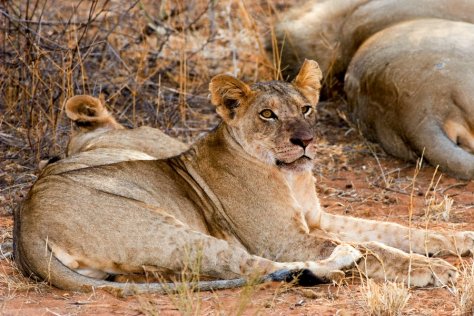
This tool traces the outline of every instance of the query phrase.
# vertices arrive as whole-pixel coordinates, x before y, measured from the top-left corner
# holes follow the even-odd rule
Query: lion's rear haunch
[[[178,283],[157,283],[135,284],[113,282],[89,277],[72,270],[57,259],[50,249],[47,231],[39,231],[31,227],[33,218],[26,215],[33,208],[41,212],[35,204],[37,196],[45,196],[49,194],[41,190],[53,192],[59,187],[43,188],[49,178],[47,176],[39,180],[38,189],[34,194],[30,194],[27,199],[15,214],[14,229],[14,258],[19,268],[25,276],[30,277],[37,281],[44,281],[62,289],[73,291],[90,291],[94,288],[101,288],[121,296],[133,294],[148,293],[172,293],[182,284]],[[231,288],[245,285],[247,281],[243,278],[222,280],[201,282],[188,285],[200,291]],[[52,212],[51,208],[46,207],[42,210],[46,213]],[[39,224],[45,225],[46,223],[40,219]],[[127,224],[134,225],[133,220]],[[56,235],[56,240],[58,234],[52,233],[52,237]],[[141,251],[137,247],[136,251]],[[54,224],[54,221],[48,223]]]

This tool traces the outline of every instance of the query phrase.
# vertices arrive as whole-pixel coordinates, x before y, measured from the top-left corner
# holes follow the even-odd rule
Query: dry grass
[[[365,297],[364,297],[368,314],[376,316],[396,316],[401,315],[403,310],[407,303],[410,296],[409,290],[404,284],[386,281],[386,282],[380,284],[370,279],[368,279],[364,289],[365,293]]]
[[[165,291],[172,304],[181,315],[200,315],[203,313],[202,308],[203,297],[209,295],[204,295],[200,291],[201,272],[202,248],[192,250],[188,249],[183,263],[183,267],[179,277],[172,282],[174,286],[167,288],[165,286]],[[233,315],[244,315],[247,310],[252,304],[252,298],[255,293],[261,284],[262,275],[257,271],[249,276],[246,284],[242,287],[238,289],[238,295],[235,296],[235,302],[230,306],[220,306],[219,299],[217,292],[212,292],[215,296],[215,309],[224,313],[231,311]],[[139,311],[146,315],[154,315],[159,314],[160,307],[154,300],[147,297],[137,297],[140,304]],[[170,282],[161,276],[155,274],[153,278],[158,280],[163,284]],[[292,284],[283,284],[289,288]],[[274,295],[280,293],[278,289]]]
[[[443,175],[441,174],[438,175],[438,166],[434,171],[431,181],[425,194],[425,217],[428,222],[430,219],[446,221],[446,222],[450,220],[450,216],[454,200],[446,195],[438,196],[438,191],[437,189],[440,181]],[[435,181],[436,177],[438,179]]]
[[[5,259],[0,267],[0,296],[4,300],[9,300],[21,293],[23,294],[30,292],[40,293],[47,288],[46,283],[35,282],[24,277],[13,262],[7,259]]]
[[[457,313],[460,315],[474,315],[474,263],[471,263],[471,265],[464,265],[460,270],[460,280],[454,288],[454,293],[456,297],[457,301]]]
[[[237,316],[249,314],[247,312],[253,304],[253,299],[256,293],[261,287],[265,287],[265,285],[261,283],[262,274],[257,269],[254,273],[249,276],[246,285],[242,287],[232,309],[232,314]],[[280,286],[277,287],[273,293],[272,300],[263,304],[264,305],[257,306],[257,310],[260,310],[264,307],[268,308],[271,307],[276,297],[292,288],[296,281],[285,283],[280,283]],[[260,314],[262,313],[255,312],[251,314]]]
[[[184,252],[187,254],[184,260],[184,266],[181,272],[180,278],[174,291],[167,291],[173,303],[182,315],[190,316],[191,315],[200,315],[201,307],[200,293],[198,285],[199,281],[200,281],[202,256],[202,247],[193,251],[195,255],[191,255],[191,251],[189,248]]]
[[[453,207],[454,200],[445,194],[440,200],[433,197],[427,200],[427,205],[425,211],[425,218],[431,218],[435,220],[440,220],[448,222],[450,219],[451,212]]]
[[[184,248],[185,256],[182,263],[183,267],[179,276],[171,277],[173,282],[169,283],[170,280],[157,273],[152,273],[153,282],[160,281],[163,285],[172,284],[169,286],[165,286],[164,290],[173,305],[180,314],[188,316],[201,314],[201,296],[199,284],[201,277],[202,247],[197,247],[196,249]],[[145,296],[138,296],[139,308],[137,310],[146,315],[156,315],[160,314],[160,306],[155,300]]]

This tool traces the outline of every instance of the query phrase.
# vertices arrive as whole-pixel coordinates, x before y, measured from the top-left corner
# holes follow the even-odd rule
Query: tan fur
[[[313,58],[319,61],[325,75],[325,81],[329,96],[340,90],[342,82],[348,99],[350,116],[366,137],[371,140],[380,142],[387,152],[402,159],[414,161],[422,155],[433,165],[454,176],[465,179],[474,179],[474,111],[472,86],[474,82],[472,56],[474,52],[472,24],[456,22],[460,21],[474,23],[474,3],[470,0],[453,0],[448,3],[444,0],[330,0],[309,2],[303,7],[292,10],[276,27],[277,38],[283,46],[281,68],[291,75],[304,58]]]
[[[407,160],[413,160],[422,155],[433,165],[459,178],[474,179],[474,92],[471,88],[474,84],[474,62],[472,58],[474,51],[474,24],[434,19],[421,19],[397,24],[374,35],[361,46],[355,55],[347,71],[345,87],[351,115],[362,131],[369,139],[379,141],[388,153]]]
[[[301,67],[300,71],[296,77],[293,81],[295,85],[300,87],[301,92],[305,95],[312,104],[316,104],[319,98],[319,93],[321,86],[322,73],[319,67],[318,63],[312,60],[305,60]]]
[[[223,119],[220,126],[181,155],[158,160],[132,160],[125,155],[120,163],[88,165],[90,161],[86,150],[46,167],[16,214],[14,232],[16,261],[25,274],[39,277],[60,288],[71,290],[87,290],[93,287],[124,290],[128,285],[102,280],[106,276],[132,276],[152,271],[167,276],[179,274],[189,261],[199,257],[201,265],[199,270],[203,278],[226,279],[246,277],[257,271],[264,274],[285,270],[298,271],[305,269],[321,280],[337,280],[356,263],[369,276],[398,280],[408,280],[408,271],[412,267],[410,284],[418,286],[444,285],[456,279],[456,269],[444,260],[409,254],[396,248],[435,255],[448,252],[471,253],[474,239],[471,232],[445,233],[413,229],[408,240],[408,229],[399,225],[331,215],[322,210],[315,192],[311,167],[316,151],[314,135],[315,112],[321,75],[316,63],[308,60],[298,78],[293,84],[277,81],[249,85],[228,76],[219,76],[213,79],[210,86],[213,101]],[[114,136],[94,151],[95,157],[100,160],[100,150],[127,146]],[[136,292],[163,290],[160,284],[133,285]],[[265,110],[272,110],[273,116],[262,116]],[[79,148],[88,148],[87,141]]]
[[[436,18],[474,23],[474,7],[471,0],[451,0],[447,6],[446,0],[382,0],[312,0],[302,6],[298,6],[286,13],[277,25],[275,31],[278,42],[282,47],[281,68],[289,75],[296,75],[298,68],[306,58],[317,60],[326,78],[335,77],[342,81],[346,70],[353,56],[362,43],[377,32],[397,23],[422,18]]]

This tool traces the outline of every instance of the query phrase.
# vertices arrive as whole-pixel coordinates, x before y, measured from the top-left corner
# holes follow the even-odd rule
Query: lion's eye
[[[312,113],[313,110],[311,106],[303,106],[302,108],[302,112],[304,116],[306,116]]]
[[[277,118],[276,114],[272,111],[268,109],[264,109],[259,113],[261,118],[265,120],[270,120],[277,119]]]

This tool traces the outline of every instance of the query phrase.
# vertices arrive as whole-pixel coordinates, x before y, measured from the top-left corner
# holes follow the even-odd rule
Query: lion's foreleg
[[[456,268],[443,259],[435,258],[430,258],[417,254],[409,254],[398,249],[384,245],[378,242],[366,242],[355,245],[363,254],[363,259],[359,261],[358,266],[360,272],[368,277],[405,283],[411,286],[440,286],[449,285],[455,281],[457,277],[457,272]]]
[[[464,255],[472,251],[474,243],[474,233],[470,232],[457,232],[453,233],[443,232],[436,232],[431,230],[411,228],[394,223],[377,221],[330,214],[322,211],[319,223],[319,228],[333,235],[340,240],[350,242],[369,242],[373,241],[382,243],[388,246],[400,249],[406,252],[412,252],[431,256],[449,253]]]

